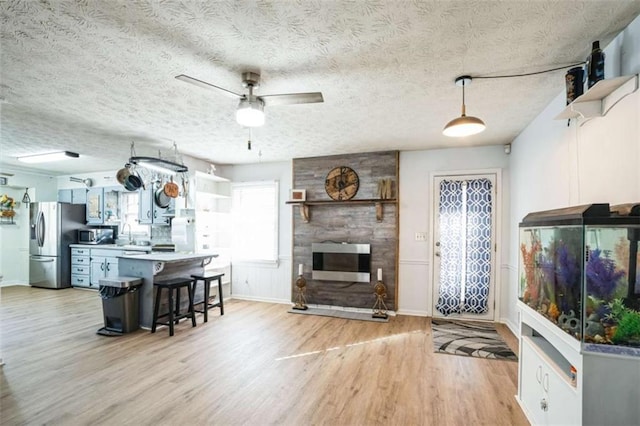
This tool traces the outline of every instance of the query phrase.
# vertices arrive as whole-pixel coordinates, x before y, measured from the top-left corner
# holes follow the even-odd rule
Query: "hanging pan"
[[[165,192],[163,187],[162,186],[156,190],[154,196],[154,200],[157,206],[161,208],[165,209],[169,207],[171,201],[171,197],[168,196]]]
[[[165,194],[169,197],[174,198],[178,197],[179,189],[178,185],[173,182],[173,178],[172,177],[170,181],[165,184],[163,189]]]

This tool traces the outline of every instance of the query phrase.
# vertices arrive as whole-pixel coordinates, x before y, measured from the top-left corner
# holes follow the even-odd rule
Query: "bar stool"
[[[195,281],[190,278],[175,278],[166,280],[153,282],[156,289],[156,294],[152,328],[151,332],[155,333],[157,324],[169,326],[170,336],[174,336],[174,323],[178,323],[180,319],[190,317],[192,321],[192,326],[195,327],[196,325],[193,300],[193,290],[192,285]],[[180,315],[180,292],[183,287],[187,288],[189,299],[188,311]],[[162,293],[162,289],[168,290],[168,312],[158,316]],[[167,322],[159,321],[159,318],[169,317]],[[174,291],[176,294],[174,306]]]
[[[203,280],[204,286],[204,299],[202,303],[203,305],[202,310],[195,310],[195,312],[204,313],[204,322],[208,322],[208,309],[216,307],[219,307],[221,315],[224,315],[222,281],[221,279],[224,273],[209,275],[191,275],[194,281],[193,288],[193,293],[195,294],[198,282]],[[218,280],[218,302],[214,303],[209,303],[210,285],[213,280]]]

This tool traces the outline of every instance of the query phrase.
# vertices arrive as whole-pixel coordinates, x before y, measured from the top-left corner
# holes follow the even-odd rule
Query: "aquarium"
[[[593,204],[562,209],[532,213],[526,216],[520,224],[519,300],[574,338],[582,341],[584,350],[640,356],[640,277],[638,243],[640,232],[640,205],[634,204],[610,207],[606,204]]]
[[[624,210],[622,214],[612,206],[612,222],[623,222],[606,226],[590,225],[585,226],[584,310],[584,317],[582,338],[584,351],[611,353],[626,355],[640,356],[640,254],[638,250],[638,242],[640,238],[640,204],[634,209]]]

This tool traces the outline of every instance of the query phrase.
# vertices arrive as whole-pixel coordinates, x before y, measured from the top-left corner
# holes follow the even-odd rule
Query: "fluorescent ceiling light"
[[[466,115],[465,96],[465,86],[471,83],[472,78],[469,76],[462,76],[455,79],[455,84],[462,87],[462,112],[461,116],[450,121],[443,130],[443,135],[451,137],[463,137],[473,135],[484,131],[486,127],[484,122],[480,119],[476,117]]]
[[[187,172],[188,168],[187,166],[170,161],[161,158],[149,157],[143,157],[135,156],[129,158],[129,163],[143,167],[147,169],[155,171],[161,173],[171,175],[175,175],[178,173]]]
[[[262,126],[265,121],[264,110],[263,112],[264,105],[263,101],[252,95],[248,97],[240,100],[236,113],[236,119],[239,124],[246,127],[255,127]]]
[[[138,163],[140,166],[150,170],[169,175],[176,175],[176,171],[164,167],[153,163],[145,162],[142,162]]]
[[[65,151],[59,151],[61,152],[56,152],[41,154],[32,155],[17,157],[18,160],[25,163],[40,163],[57,161],[66,160],[72,158],[78,158],[79,154],[73,152]]]

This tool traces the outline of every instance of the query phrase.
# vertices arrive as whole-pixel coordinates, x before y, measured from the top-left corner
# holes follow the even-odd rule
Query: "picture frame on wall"
[[[290,198],[291,201],[305,201],[306,199],[306,190],[302,189],[291,189]]]

